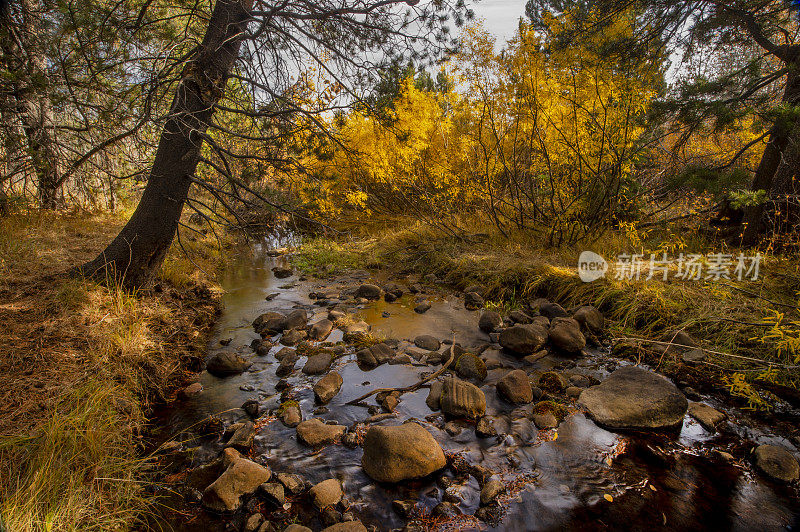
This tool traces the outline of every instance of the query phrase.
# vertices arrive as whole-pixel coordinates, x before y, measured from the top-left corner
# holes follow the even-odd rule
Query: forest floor
[[[196,238],[184,244],[195,248],[193,263],[173,248],[153,288],[131,294],[116,286],[67,276],[66,271],[97,255],[125,223],[126,213],[111,215],[33,213],[0,219],[0,375],[0,515],[7,530],[94,529],[109,530],[128,525],[140,516],[148,501],[140,488],[140,480],[147,478],[148,460],[143,458],[148,412],[185,382],[189,372],[200,370],[208,336],[220,308],[214,283],[196,264],[200,257],[208,260],[204,270],[213,272],[219,255],[212,244]]]
[[[582,282],[576,272],[581,245],[554,250],[545,249],[530,240],[530,235],[497,235],[484,225],[471,236],[455,236],[406,219],[351,225],[342,237],[306,240],[294,262],[311,273],[323,273],[357,267],[386,268],[408,273],[433,274],[444,284],[461,290],[472,285],[482,286],[487,308],[506,312],[525,308],[534,298],[546,298],[567,308],[590,304],[602,311],[608,321],[615,353],[647,362],[663,373],[727,395],[768,417],[777,398],[800,406],[800,371],[796,370],[800,354],[800,322],[798,317],[800,292],[800,263],[797,256],[763,252],[757,281],[720,280],[678,281],[671,276],[666,283],[657,279],[619,280],[611,276],[589,283]],[[649,242],[611,234],[585,248],[599,253],[612,263],[618,253],[669,250],[668,256],[678,256],[679,250],[669,248],[671,242],[681,242],[683,253],[709,253],[721,251],[737,256],[741,251],[698,237],[696,230],[674,230],[649,235]],[[664,349],[656,342],[673,339],[677,331],[689,333],[705,351],[706,360],[689,366],[678,359],[663,356]],[[755,250],[740,250],[754,256]]]

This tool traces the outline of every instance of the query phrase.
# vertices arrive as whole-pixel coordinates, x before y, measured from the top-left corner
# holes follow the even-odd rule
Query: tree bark
[[[767,194],[768,199],[774,197],[778,183],[777,175],[780,169],[788,163],[785,156],[788,146],[800,143],[800,127],[796,124],[789,127],[775,125],[772,131],[751,185],[751,190],[755,192],[763,189]],[[743,245],[755,245],[760,239],[766,228],[765,218],[766,210],[766,204],[762,204],[745,208],[743,221],[745,225],[742,240]],[[794,106],[800,104],[800,67],[795,59],[788,74],[782,102]]]
[[[162,263],[177,230],[180,217],[191,186],[203,143],[202,136],[210,124],[215,107],[223,95],[230,72],[238,57],[243,36],[249,21],[253,0],[218,0],[214,8],[202,43],[184,68],[181,81],[176,90],[169,117],[162,132],[154,161],[144,193],[134,213],[122,231],[97,258],[78,269],[83,275],[104,276],[131,288],[145,285]]]
[[[16,113],[20,120],[28,145],[28,150],[37,180],[37,192],[41,207],[45,209],[56,209],[62,179],[59,150],[54,128],[52,105],[48,95],[46,64],[44,56],[33,42],[37,35],[34,19],[34,6],[30,0],[19,0],[17,4],[19,11],[19,20],[13,20],[10,13],[10,6],[0,0],[0,38],[5,66],[11,76],[10,85]]]

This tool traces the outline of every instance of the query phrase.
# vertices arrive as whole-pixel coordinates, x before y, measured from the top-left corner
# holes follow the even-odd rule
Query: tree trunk
[[[0,40],[2,44],[3,59],[11,77],[10,83],[15,109],[22,125],[27,142],[32,164],[37,180],[37,190],[40,204],[43,209],[55,209],[62,181],[60,165],[60,156],[55,136],[52,107],[47,90],[47,76],[45,58],[33,42],[37,34],[34,19],[34,7],[30,0],[21,0],[16,4],[20,7],[19,20],[13,20],[8,3],[0,9]]]
[[[202,44],[184,68],[171,108],[170,115],[163,129],[144,193],[133,215],[121,232],[96,259],[82,266],[79,271],[86,275],[110,277],[128,287],[138,287],[146,283],[160,266],[176,233],[183,207],[188,195],[203,143],[202,136],[209,125],[216,105],[223,96],[228,76],[238,56],[242,38],[250,18],[251,0],[218,0],[213,10]]]
[[[785,153],[790,143],[795,144],[800,140],[796,137],[800,132],[800,128],[795,125],[789,127],[776,125],[772,131],[751,185],[751,190],[755,192],[762,190],[766,191],[768,199],[773,197],[777,183],[776,175],[781,167],[786,164]],[[767,205],[763,203],[759,205],[745,208],[743,221],[745,225],[742,240],[743,245],[753,245],[758,242],[766,229],[765,217]],[[795,62],[787,76],[786,86],[782,100],[783,103],[796,106],[800,103],[800,66]]]

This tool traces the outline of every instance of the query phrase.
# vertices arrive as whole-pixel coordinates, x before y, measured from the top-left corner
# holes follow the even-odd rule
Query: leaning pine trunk
[[[779,169],[788,162],[785,157],[787,148],[792,144],[799,142],[797,136],[800,131],[797,126],[789,127],[776,124],[773,128],[751,185],[751,190],[755,192],[763,189],[767,194],[767,198],[775,197],[776,189],[780,186]],[[745,224],[742,240],[743,245],[755,245],[760,239],[766,229],[765,216],[766,209],[764,204],[745,208],[743,220]],[[800,65],[796,60],[791,66],[790,70],[787,76],[786,86],[782,102],[789,105],[798,105],[800,101]]]
[[[188,194],[200,155],[203,134],[209,126],[215,106],[223,96],[229,74],[238,57],[240,45],[249,20],[252,0],[218,0],[214,8],[201,46],[185,67],[173,101],[169,118],[164,126],[146,188],[134,214],[120,233],[98,257],[80,268],[81,274],[110,277],[130,288],[144,285],[160,266],[176,233],[182,210]]]

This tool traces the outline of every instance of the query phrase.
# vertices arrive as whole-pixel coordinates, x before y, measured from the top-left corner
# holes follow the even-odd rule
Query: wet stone
[[[282,507],[285,502],[284,486],[278,482],[269,482],[260,485],[258,491],[258,495],[269,504],[275,507]]]
[[[260,412],[260,408],[259,404],[257,400],[248,400],[243,403],[241,408],[252,418],[257,418]]]
[[[197,396],[203,392],[203,386],[198,381],[189,385],[182,389],[179,393],[180,398],[185,399],[189,399]]]
[[[253,423],[249,421],[242,423],[240,425],[233,434],[227,444],[228,446],[236,449],[241,452],[246,452],[249,450],[253,443],[256,432],[256,430]]]
[[[324,340],[330,333],[333,327],[333,323],[327,319],[322,319],[311,326],[309,333],[309,337],[314,340]]]
[[[205,489],[202,498],[203,505],[208,509],[217,512],[234,511],[241,506],[241,497],[254,492],[258,486],[269,480],[271,474],[269,470],[249,460],[240,457],[233,460],[221,476]]]
[[[484,506],[488,505],[494,502],[497,497],[504,492],[505,489],[501,481],[497,479],[491,479],[483,485],[480,494],[480,504]]]
[[[726,418],[725,414],[704,403],[694,402],[689,403],[688,411],[689,415],[698,421],[703,427],[712,432],[716,432],[716,426]]]
[[[455,366],[458,376],[465,379],[477,381],[482,381],[486,379],[487,375],[487,370],[484,362],[474,354],[467,353],[460,356]]]
[[[475,431],[477,436],[482,437],[490,437],[497,436],[497,431],[491,418],[484,416],[479,419],[476,425]]]
[[[332,356],[328,353],[320,353],[309,357],[301,371],[308,375],[315,375],[324,373],[328,371],[332,363]]]
[[[483,297],[479,294],[475,292],[466,292],[464,298],[464,305],[467,310],[478,310],[484,306],[484,301]]]
[[[309,495],[313,503],[317,508],[322,509],[328,506],[334,505],[342,499],[343,495],[341,484],[338,480],[331,478],[323,481],[313,486],[309,491]]]
[[[430,409],[434,411],[439,410],[440,406],[440,401],[443,389],[443,385],[441,381],[433,381],[431,385],[428,396],[426,399],[426,404]]]
[[[418,303],[414,308],[414,312],[418,313],[419,314],[423,314],[429,310],[430,310],[431,306],[430,302],[425,301]]]
[[[509,315],[509,319],[513,322],[517,324],[529,324],[533,322],[533,318],[524,312],[518,310],[512,311]]]
[[[756,448],[754,453],[755,463],[759,470],[775,481],[786,483],[792,482],[798,480],[800,473],[800,468],[798,462],[792,454],[784,448],[773,445],[761,445]]]
[[[558,421],[554,414],[550,412],[543,413],[537,413],[532,416],[533,421],[537,428],[541,430],[546,430],[556,428],[558,425]]]
[[[577,321],[571,318],[557,317],[552,320],[550,326],[548,333],[550,343],[558,349],[566,353],[575,354],[579,353],[586,345],[586,340]]]
[[[242,373],[250,367],[250,363],[236,353],[224,352],[215,355],[210,358],[206,365],[206,370],[211,374],[217,377],[225,377]]]
[[[424,477],[446,466],[446,460],[441,447],[427,430],[419,424],[411,422],[396,426],[387,427],[381,426],[371,426],[366,435],[363,447],[362,466],[366,474],[379,482],[396,482]]]
[[[445,413],[457,417],[463,417],[476,419],[484,415],[486,407],[486,400],[483,392],[476,386],[468,382],[454,378],[446,378],[443,384],[443,390],[440,402],[440,408]]]
[[[334,396],[338,394],[344,381],[338,372],[333,371],[321,379],[313,386],[313,390],[317,402],[324,404],[328,403]]]
[[[297,425],[296,429],[298,437],[301,441],[311,446],[317,446],[332,443],[345,432],[346,427],[339,425],[329,425],[324,423],[318,418],[304,421]]]
[[[502,320],[500,315],[496,312],[487,310],[482,313],[479,322],[479,329],[487,334],[492,332],[496,329],[502,325]]]
[[[367,532],[367,528],[359,521],[355,520],[356,521],[346,521],[329,526],[323,529],[322,532]]]
[[[380,299],[382,291],[381,288],[373,284],[362,284],[356,291],[354,295],[357,298],[363,298],[369,300],[376,300]]]
[[[531,354],[539,350],[545,343],[548,337],[548,331],[537,325],[532,324],[528,325],[517,325],[505,329],[500,333],[499,340],[500,345],[516,354],[525,355]]]
[[[439,349],[441,344],[438,339],[430,335],[419,335],[414,340],[414,344],[421,349],[428,351],[435,351]]]
[[[686,398],[673,384],[663,377],[643,368],[627,366],[617,369],[599,385],[586,389],[581,393],[579,401],[588,411],[590,417],[601,426],[612,429],[659,429],[673,427],[681,424],[688,405]]]
[[[288,491],[294,495],[298,495],[304,491],[306,487],[305,481],[299,475],[286,473],[277,473],[276,478],[281,485]]]
[[[510,403],[521,404],[530,403],[533,399],[532,388],[527,374],[522,370],[514,370],[509,372],[497,382],[497,390],[501,397]]]
[[[552,321],[555,318],[563,317],[567,317],[568,314],[561,305],[547,301],[539,306],[539,311],[542,316],[544,316]]]

